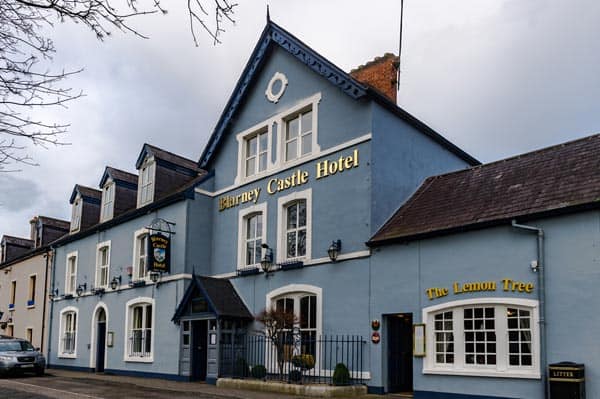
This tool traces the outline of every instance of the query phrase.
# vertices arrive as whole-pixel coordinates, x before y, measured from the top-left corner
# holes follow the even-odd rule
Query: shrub
[[[259,379],[263,379],[266,377],[267,371],[264,365],[255,365],[251,370],[251,374],[253,378]]]
[[[341,363],[338,363],[335,368],[332,380],[333,380],[333,384],[337,386],[344,385],[349,385],[350,379],[350,374],[348,369],[345,364]]]
[[[240,357],[236,359],[234,366],[234,376],[237,377],[247,377],[249,374],[249,367],[245,359]]]
[[[300,368],[303,370],[309,370],[313,368],[315,364],[315,361],[313,356],[309,354],[304,354],[300,355],[297,355],[293,356],[292,360],[292,364],[296,367]]]
[[[292,382],[297,382],[301,381],[302,377],[302,372],[299,370],[291,370],[289,373],[289,381]]]

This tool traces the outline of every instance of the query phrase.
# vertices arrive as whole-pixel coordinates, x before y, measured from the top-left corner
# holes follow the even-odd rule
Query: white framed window
[[[35,306],[36,286],[37,274],[33,274],[29,276],[28,292],[27,303],[27,308],[31,308]]]
[[[309,158],[316,157],[320,152],[320,147],[318,143],[318,105],[321,99],[321,92],[302,100],[292,107],[237,134],[236,138],[238,142],[238,169],[234,183],[239,184],[255,180],[273,172],[304,162]],[[275,135],[277,146],[274,151]]]
[[[10,293],[9,310],[14,309],[14,308],[16,301],[16,294],[17,282],[16,280],[12,280],[11,282],[10,289]]]
[[[63,309],[60,312],[59,357],[64,357],[75,358],[77,355],[77,343],[78,309],[71,306]]]
[[[67,255],[66,266],[65,281],[65,285],[64,294],[74,294],[76,290],[77,284],[76,286],[77,280],[77,270],[78,252],[72,252]]]
[[[268,293],[266,297],[266,308],[271,309],[284,310],[282,311],[293,313],[296,321],[295,325],[290,325],[286,330],[290,334],[287,339],[290,342],[294,342],[293,355],[308,354],[312,355],[318,364],[320,357],[319,339],[322,333],[322,289],[316,286],[301,284],[289,284],[289,285],[279,288]]]
[[[262,203],[245,208],[239,211],[238,236],[238,268],[242,268],[259,266],[262,255],[262,249],[261,245],[266,242],[267,203]]]
[[[148,257],[148,241],[149,231],[146,229],[139,229],[134,234],[133,257],[133,268],[132,272],[133,280],[140,280],[145,279],[147,275]]]
[[[427,354],[423,366],[423,373],[488,376],[518,378],[540,378],[539,354],[538,301],[515,298],[484,298],[455,301],[423,309],[423,319],[427,324],[427,339],[431,344],[427,345]]]
[[[95,288],[108,288],[109,282],[110,261],[110,257],[111,241],[107,241],[97,244],[96,259]]]
[[[72,205],[72,214],[70,228],[70,232],[79,232],[81,224],[82,208],[82,203],[83,201],[80,194],[77,195]]]
[[[115,184],[112,180],[108,180],[108,182],[104,186],[102,193],[102,203],[100,221],[103,222],[112,219],[114,212],[115,189]]]
[[[127,302],[126,307],[126,330],[124,356],[124,361],[152,362],[153,358],[154,336],[153,337],[155,314],[155,302],[153,298],[136,298]]]
[[[139,173],[138,182],[138,207],[143,206],[153,201],[154,197],[154,184],[155,178],[156,164],[153,158],[148,158],[144,163],[141,168]]]
[[[278,198],[278,241],[277,258],[279,262],[298,260],[302,260],[307,261],[311,259],[312,221],[312,189],[306,189]]]
[[[31,327],[27,327],[25,337],[26,335],[26,340],[33,344],[33,328]]]

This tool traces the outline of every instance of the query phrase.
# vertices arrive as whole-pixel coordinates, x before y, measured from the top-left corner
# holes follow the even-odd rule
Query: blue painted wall
[[[376,249],[372,257],[371,317],[382,318],[385,313],[413,313],[414,322],[421,322],[421,311],[424,307],[461,299],[499,297],[512,297],[537,300],[537,291],[530,294],[498,291],[454,295],[432,300],[428,299],[425,290],[430,287],[450,287],[453,282],[500,280],[504,278],[533,282],[537,290],[537,276],[530,269],[530,262],[536,258],[536,235],[524,233],[509,226],[505,226],[402,244],[396,244]],[[529,223],[545,229],[546,245],[547,306],[547,330],[548,362],[571,361],[585,363],[587,397],[599,397],[600,351],[595,343],[595,333],[600,327],[600,320],[592,316],[600,303],[593,297],[600,277],[600,212],[589,212],[567,216],[550,218]],[[419,391],[457,393],[510,398],[543,399],[540,380],[531,379],[423,375],[421,359],[413,358],[414,390]],[[386,387],[385,341],[381,345],[372,347],[372,363],[373,379],[369,385]]]

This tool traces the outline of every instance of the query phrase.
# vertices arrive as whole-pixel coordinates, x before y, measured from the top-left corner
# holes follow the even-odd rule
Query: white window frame
[[[261,239],[263,244],[266,243],[267,233],[267,204],[266,202],[251,206],[250,206],[239,211],[238,222],[238,260],[237,265],[239,269],[255,266],[255,265],[245,265],[246,253],[246,244],[247,230],[246,232],[247,223],[246,223],[248,216],[252,216],[260,213],[262,216],[262,232]],[[262,249],[261,251],[261,259],[262,257]]]
[[[70,232],[74,233],[79,231],[81,226],[82,210],[83,204],[83,200],[79,192],[76,196],[74,201],[72,205],[72,211],[70,227]]]
[[[27,302],[31,301],[30,300],[34,301],[32,305],[27,305],[27,308],[34,308],[36,304],[36,296],[37,287],[39,283],[37,277],[37,273],[33,273],[28,276],[28,291]],[[35,277],[35,284],[33,288],[33,291],[31,285],[32,277]]]
[[[97,244],[96,249],[96,260],[95,277],[95,281],[94,288],[108,288],[110,281],[110,275],[111,253],[111,241],[109,240]],[[107,265],[101,265],[100,263],[102,259],[101,255],[101,251],[103,248],[107,248]],[[101,282],[102,269],[106,269],[106,281],[104,285]]]
[[[113,218],[114,212],[115,195],[116,187],[115,183],[112,179],[108,179],[102,190],[102,197],[101,212],[100,221],[103,222],[107,221]]]
[[[156,163],[153,157],[149,157],[151,158],[146,159],[142,165],[139,170],[138,182],[137,201],[137,208],[141,207],[150,203],[154,200],[155,187],[156,167]],[[148,180],[144,181],[145,177]]]
[[[156,310],[155,300],[153,298],[145,297],[140,297],[129,300],[126,304],[126,312],[124,342],[124,348],[123,352],[124,356],[124,361],[131,362],[152,363],[154,358],[155,338],[157,336],[155,327],[156,317],[155,318]],[[133,308],[137,305],[144,305],[144,304],[153,306],[151,314],[152,319],[151,328],[151,342],[150,355],[141,357],[137,356],[129,356],[129,339],[131,324],[133,321]],[[143,312],[144,316],[145,318],[145,312]]]
[[[12,304],[13,306],[13,311],[16,306],[16,298],[17,280],[12,279],[11,282],[9,295],[9,304]]]
[[[277,172],[282,169],[294,166],[315,158],[319,155],[321,151],[318,141],[318,107],[322,97],[321,91],[300,101],[292,107],[237,134],[236,139],[238,143],[237,174],[234,180],[234,184],[237,185],[257,180],[266,176]],[[285,131],[286,121],[311,108],[313,114],[312,125],[312,133],[311,152],[302,156],[289,161],[285,161]],[[246,140],[265,129],[267,129],[267,166],[265,170],[247,177],[245,167]],[[273,160],[273,140],[275,133],[277,138],[277,145],[275,153],[275,160]]]
[[[312,220],[312,188],[310,188],[305,190],[295,192],[278,198],[277,247],[276,255],[278,264],[279,263],[296,260],[301,260],[308,263],[312,258],[312,231],[313,227]],[[305,200],[306,204],[306,253],[304,256],[293,258],[287,258],[286,244],[287,218],[287,205],[300,200]]]
[[[304,162],[305,159],[320,153],[320,147],[318,143],[318,106],[321,100],[321,94],[320,92],[302,101],[278,116],[277,122],[279,127],[277,131],[278,135],[277,144],[278,142],[277,161],[277,166],[287,167]],[[299,154],[294,159],[286,160],[286,137],[287,121],[292,120],[300,114],[309,110],[312,110],[312,133],[311,152],[304,155]],[[300,138],[299,141],[298,148],[300,148]]]
[[[65,279],[64,294],[74,294],[76,290],[77,286],[78,257],[78,251],[67,253],[66,260]],[[71,273],[69,266],[69,260],[72,258],[76,258],[74,263],[75,267],[74,269],[74,273]],[[74,283],[72,287],[69,282],[74,278]]]
[[[426,331],[426,356],[423,363],[423,374],[429,374],[476,376],[535,379],[541,378],[540,368],[539,302],[534,300],[515,298],[477,298],[472,299],[453,301],[425,308],[422,311],[422,317],[427,326]],[[464,362],[464,330],[462,309],[466,307],[495,307],[496,355],[496,365],[471,365]],[[508,362],[508,331],[506,317],[500,317],[500,311],[507,307],[525,308],[531,312],[532,356],[532,366],[510,366]],[[434,315],[446,311],[453,311],[454,363],[450,364],[435,363],[435,346]]]
[[[33,337],[34,339],[33,332],[33,327],[29,326],[25,328],[25,339],[28,340],[35,348],[35,346],[33,343]],[[28,333],[31,332],[31,334]]]
[[[58,358],[77,358],[77,352],[79,333],[78,325],[79,323],[79,319],[78,308],[73,306],[69,306],[64,308],[60,312],[60,329],[58,338],[59,340],[58,346],[59,350]],[[75,313],[75,324],[73,332],[75,333],[74,347],[74,351],[70,353],[65,352],[64,343],[63,337],[66,332],[66,313]]]
[[[134,231],[133,253],[132,270],[132,281],[143,280],[148,280],[148,272],[145,273],[144,276],[139,276],[139,259],[140,237],[144,235],[149,235],[150,231],[145,228]],[[146,249],[146,269],[148,264],[148,259],[147,246]]]
[[[316,296],[316,309],[317,313],[316,322],[316,335],[317,339],[315,363],[314,370],[320,370],[319,361],[320,345],[318,341],[322,335],[323,321],[323,291],[321,287],[304,284],[288,284],[288,285],[278,288],[267,293],[266,298],[265,309],[275,309],[277,299],[284,297],[294,297],[299,299],[301,296],[312,295]],[[272,356],[272,351],[268,350],[266,354],[268,356]],[[276,364],[273,362],[267,362],[270,364]],[[299,319],[297,324],[295,325],[299,325]]]

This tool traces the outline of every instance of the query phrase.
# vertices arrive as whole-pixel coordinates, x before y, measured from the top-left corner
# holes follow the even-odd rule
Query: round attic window
[[[271,79],[269,83],[265,92],[266,97],[270,102],[277,103],[284,93],[288,83],[287,77],[281,72],[276,72]]]

